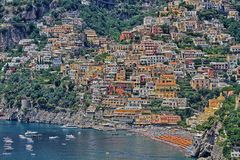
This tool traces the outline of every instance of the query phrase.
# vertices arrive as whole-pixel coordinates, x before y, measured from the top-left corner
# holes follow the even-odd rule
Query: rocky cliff
[[[6,116],[5,119],[10,120],[14,120],[22,122],[31,123],[39,123],[56,124],[60,125],[67,124],[72,124],[80,126],[78,127],[88,128],[92,127],[94,125],[94,121],[91,119],[86,117],[83,111],[79,110],[78,112],[71,113],[73,112],[67,111],[56,111],[52,112],[39,109],[35,108],[36,109],[27,110],[29,111],[15,108],[4,108],[3,111]]]
[[[15,45],[22,39],[26,37],[27,36],[26,32],[26,28],[24,26],[10,25],[5,25],[7,26],[2,26],[0,29],[0,51],[6,50],[13,47]]]
[[[27,36],[31,33],[27,32],[27,27],[29,26],[25,25],[29,22],[37,21],[39,19],[47,12],[51,9],[54,9],[56,4],[55,5],[55,1],[52,2],[39,4],[38,6],[31,5],[25,8],[20,12],[22,13],[17,13],[22,21],[20,22],[16,22],[11,19],[11,18],[7,20],[2,24],[0,26],[0,51],[6,50],[10,48],[12,48],[22,39],[27,37]],[[7,15],[16,15],[13,13],[12,12],[16,10],[13,6],[11,7],[8,6],[4,14]]]
[[[222,125],[219,121],[212,126],[212,128],[206,131],[205,132],[202,136],[196,139],[195,139],[193,151],[193,157],[195,157],[204,160],[223,160],[225,159],[222,153],[222,148],[220,147],[216,144],[220,129],[222,128]]]

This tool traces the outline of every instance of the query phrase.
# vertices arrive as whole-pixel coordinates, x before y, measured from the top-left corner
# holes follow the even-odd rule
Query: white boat
[[[14,149],[10,146],[4,146],[4,150],[7,151],[12,151]]]
[[[13,142],[13,140],[12,139],[8,137],[4,137],[3,140],[4,142],[8,144],[12,144]]]
[[[76,137],[73,135],[66,135],[66,139],[74,139]]]
[[[28,144],[27,146],[26,144],[26,150],[29,151],[33,151],[33,146]]]
[[[50,135],[49,140],[51,140],[59,138],[58,136],[51,136]]]
[[[27,143],[34,143],[33,139],[31,138],[25,138],[27,139]]]
[[[69,129],[75,129],[79,128],[75,125],[74,125],[66,124],[68,125],[64,125],[60,128]]]
[[[38,132],[34,131],[27,131],[26,133],[25,131],[25,136],[37,136],[38,134]]]
[[[1,154],[7,156],[13,154],[9,152],[5,152]]]
[[[27,138],[23,135],[19,135],[19,138],[21,139],[25,139]]]

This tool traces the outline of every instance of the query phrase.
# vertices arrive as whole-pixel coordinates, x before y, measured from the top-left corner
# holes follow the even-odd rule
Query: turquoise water
[[[117,134],[110,132],[105,132],[88,129],[77,129],[67,130],[63,129],[58,126],[42,124],[25,124],[21,123],[0,121],[0,160],[162,160],[185,160],[187,158],[175,148],[168,145],[153,141],[145,137],[127,134],[124,132]],[[43,137],[33,138],[33,143],[28,143],[27,140],[19,138],[19,133],[23,135],[27,130],[36,131],[42,134]],[[6,151],[4,151],[4,144],[3,137],[9,137],[13,140],[12,151],[8,151],[9,155],[5,155]],[[76,138],[74,139],[66,140],[66,134],[73,134]],[[49,136],[59,136],[59,139],[49,140]],[[32,145],[32,151],[26,150],[26,145]]]

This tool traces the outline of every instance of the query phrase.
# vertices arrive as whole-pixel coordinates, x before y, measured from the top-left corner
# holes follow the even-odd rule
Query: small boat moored
[[[73,135],[66,135],[66,139],[74,139],[76,137]]]
[[[38,136],[39,135],[38,132],[34,131],[27,131],[26,133],[25,131],[25,136]]]
[[[75,129],[79,128],[75,125],[67,124],[65,125],[64,125],[60,128],[67,129]]]
[[[50,135],[49,140],[51,140],[59,138],[58,136],[51,136]]]

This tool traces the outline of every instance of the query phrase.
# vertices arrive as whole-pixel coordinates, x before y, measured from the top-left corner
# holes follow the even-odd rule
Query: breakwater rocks
[[[34,109],[27,111],[22,110],[14,108],[6,108],[8,109],[4,109],[5,119],[10,120],[14,120],[22,122],[31,123],[39,123],[56,124],[60,125],[67,124],[73,124],[83,128],[89,128],[93,126],[94,125],[94,121],[91,119],[86,117],[83,111],[79,110],[78,112],[62,111],[54,111],[52,112],[44,110],[38,109]]]

